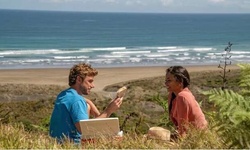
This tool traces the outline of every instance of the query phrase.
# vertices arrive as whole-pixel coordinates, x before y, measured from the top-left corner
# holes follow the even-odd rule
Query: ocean
[[[228,45],[228,41],[232,43],[229,61],[233,64],[250,62],[250,14],[179,14],[133,13],[68,12],[44,11],[5,10],[0,10],[0,69],[39,68],[67,68],[77,63],[82,62],[90,63],[93,67],[120,67],[143,66],[159,66],[182,65],[218,65],[223,59],[224,50]]]

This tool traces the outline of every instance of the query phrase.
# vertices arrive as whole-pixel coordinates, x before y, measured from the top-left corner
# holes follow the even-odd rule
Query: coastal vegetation
[[[105,87],[106,94],[98,93],[93,93],[89,96],[101,111],[110,100],[109,93],[115,91],[120,87],[127,86],[128,90],[124,99],[123,104],[120,110],[111,116],[118,116],[120,120],[120,125],[124,133],[123,139],[101,139],[92,143],[86,143],[83,148],[118,149],[137,149],[148,148],[152,149],[161,148],[202,148],[206,149],[229,148],[250,148],[250,134],[248,134],[250,122],[250,102],[249,98],[250,88],[250,65],[244,64],[240,64],[240,69],[234,69],[227,73],[227,85],[224,90],[220,89],[223,82],[220,77],[220,72],[216,71],[191,72],[191,90],[195,96],[205,114],[209,122],[209,128],[204,131],[198,131],[191,128],[189,133],[184,137],[174,141],[164,141],[153,139],[147,139],[145,135],[150,127],[155,126],[161,126],[173,132],[174,131],[172,123],[168,120],[167,99],[166,101],[167,91],[164,85],[164,76],[142,79],[119,83]],[[58,93],[67,86],[49,85],[17,84],[0,84],[0,97],[1,101],[0,106],[0,148],[9,148],[14,149],[25,148],[32,149],[36,148],[47,149],[58,149],[81,148],[72,144],[68,141],[62,145],[56,143],[56,141],[48,136],[49,119],[53,108],[53,103]]]
[[[218,64],[218,68],[222,69],[222,75],[220,76],[222,79],[222,90],[225,89],[227,81],[226,74],[228,72],[230,72],[230,69],[227,70],[228,65],[231,65],[232,63],[231,59],[230,61],[231,56],[230,51],[231,53],[231,48],[233,44],[230,42],[228,42],[228,46],[224,49],[224,53],[222,54],[223,60],[221,60],[219,66]]]

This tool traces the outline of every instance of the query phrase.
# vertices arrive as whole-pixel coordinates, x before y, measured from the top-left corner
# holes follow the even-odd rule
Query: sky
[[[250,0],[0,0],[0,9],[12,9],[35,10],[40,10],[63,11],[76,11],[99,12],[128,12],[135,13],[133,12],[146,13],[250,13]]]

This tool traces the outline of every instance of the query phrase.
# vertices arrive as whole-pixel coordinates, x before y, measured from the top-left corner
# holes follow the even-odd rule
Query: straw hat
[[[170,141],[170,136],[171,132],[168,130],[161,127],[152,127],[148,130],[147,137],[147,138],[156,139],[167,141]]]

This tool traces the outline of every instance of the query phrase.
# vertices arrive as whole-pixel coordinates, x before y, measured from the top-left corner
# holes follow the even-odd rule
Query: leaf
[[[249,132],[250,120],[250,64],[237,64],[241,67],[241,72],[239,86],[242,89],[237,93],[231,90],[213,89],[206,91],[200,92],[208,97],[208,101],[212,103],[216,106],[217,110],[213,116],[214,118],[214,126],[212,126],[212,130],[214,128],[221,137],[230,148],[249,148],[250,146],[249,142],[250,136]]]

